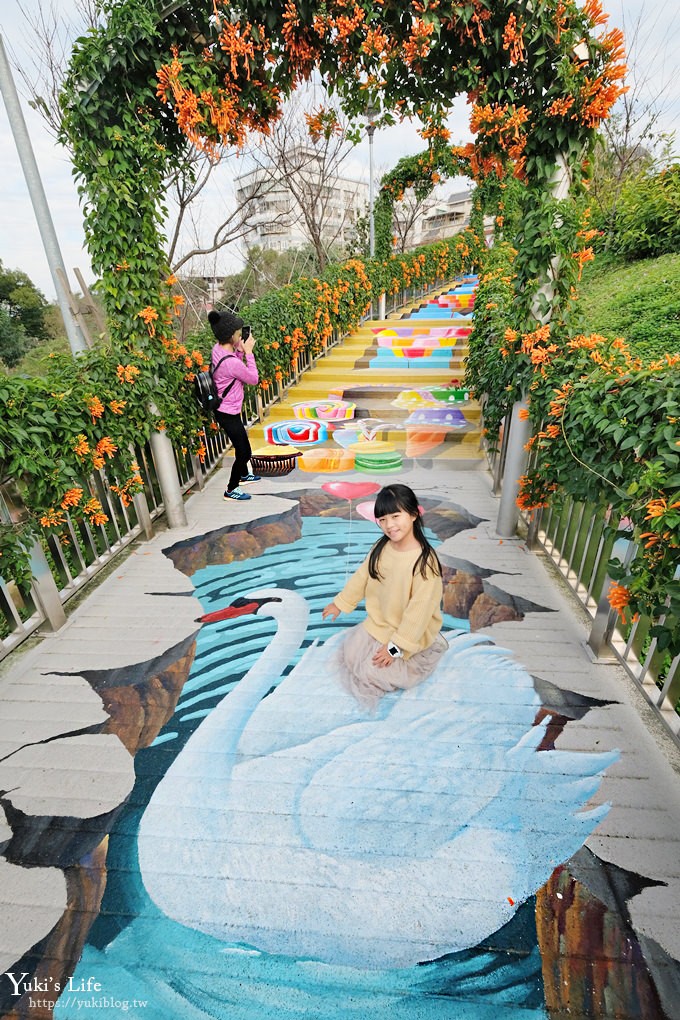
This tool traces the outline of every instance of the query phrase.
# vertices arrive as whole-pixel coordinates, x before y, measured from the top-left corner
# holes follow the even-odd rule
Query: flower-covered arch
[[[98,0],[101,25],[76,42],[62,93],[63,134],[71,149],[83,209],[86,239],[108,316],[108,342],[73,361],[56,359],[47,380],[6,380],[7,417],[0,436],[4,474],[21,478],[29,513],[57,538],[66,512],[99,524],[105,517],[87,473],[112,457],[121,501],[126,505],[142,485],[131,444],[164,430],[178,448],[203,453],[203,435],[187,381],[202,363],[202,353],[177,341],[174,326],[183,301],[164,256],[164,181],[170,173],[191,172],[192,143],[218,159],[222,144],[242,145],[249,132],[267,132],[280,113],[284,99],[317,69],[357,129],[369,106],[379,111],[375,124],[389,124],[401,117],[419,117],[428,152],[421,172],[448,161],[467,166],[484,191],[507,195],[508,182],[519,181],[525,196],[514,275],[513,326],[524,333],[536,327],[532,315],[557,321],[568,304],[571,276],[589,256],[584,227],[551,194],[557,166],[573,188],[579,187],[593,133],[622,90],[622,36],[608,28],[599,0],[373,0],[301,0],[299,4],[248,0]],[[329,279],[308,281],[298,294],[269,295],[259,330],[262,380],[277,379],[281,364],[295,365],[296,345],[316,350],[338,321],[350,329],[359,294],[364,304],[377,289],[398,286],[427,263],[430,280],[448,272],[450,249],[417,253],[418,269],[404,256],[334,267]],[[454,97],[468,95],[475,141],[461,151],[451,150],[445,119]],[[21,527],[2,527],[0,552],[8,562],[25,562]],[[532,377],[521,357],[510,351],[517,391],[527,393]],[[310,134],[334,130],[333,111],[320,109],[309,119]],[[479,237],[461,239],[454,261],[480,257]],[[16,443],[19,426],[26,440]]]
[[[401,201],[407,189],[413,189],[418,200],[423,200],[429,195],[440,180],[455,176],[472,176],[470,161],[463,149],[440,144],[416,155],[401,158],[394,168],[383,176],[374,209],[375,229],[375,251],[378,258],[386,258],[392,253],[392,224],[395,203]],[[481,238],[482,225],[473,219],[471,226]],[[475,212],[481,211],[480,194],[475,195]]]
[[[472,104],[471,125],[476,140],[462,154],[477,178],[511,172],[532,187],[547,190],[559,160],[578,179],[592,134],[622,91],[622,33],[608,29],[599,0],[468,0],[415,0],[409,6],[395,0],[333,0],[273,3],[262,0],[239,0],[231,4],[193,0],[150,5],[142,0],[104,0],[105,25],[77,43],[63,95],[64,131],[72,147],[85,208],[85,228],[95,271],[100,273],[113,333],[153,360],[171,335],[172,309],[162,242],[162,176],[181,163],[190,142],[218,158],[221,145],[242,145],[250,131],[268,132],[287,96],[317,69],[350,118],[359,121],[369,104],[379,110],[377,125],[401,117],[420,117],[423,136],[434,149],[448,146],[445,119],[454,97],[465,93]],[[541,253],[535,272],[524,273],[523,284],[547,271],[550,253]]]

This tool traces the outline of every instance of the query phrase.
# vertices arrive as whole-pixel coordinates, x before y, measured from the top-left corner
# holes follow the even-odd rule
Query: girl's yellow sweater
[[[424,579],[418,569],[413,575],[413,567],[420,555],[420,548],[403,552],[393,549],[389,543],[383,549],[377,566],[382,579],[372,579],[368,572],[368,556],[348,581],[340,594],[333,601],[344,612],[352,612],[364,598],[367,618],[363,625],[374,638],[384,644],[394,642],[403,652],[405,658],[430,646],[441,630],[442,620],[440,609],[443,591],[442,578],[429,571]]]

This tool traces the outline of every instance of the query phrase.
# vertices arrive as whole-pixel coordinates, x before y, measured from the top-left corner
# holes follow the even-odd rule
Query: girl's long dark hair
[[[421,553],[413,568],[413,576],[419,570],[422,577],[426,579],[429,571],[437,576],[441,576],[441,566],[436,553],[425,536],[417,498],[415,494],[409,487],[402,484],[394,484],[383,487],[377,495],[374,508],[375,519],[400,511],[404,511],[415,518],[413,525],[414,534],[421,547]],[[382,579],[379,569],[379,561],[382,552],[390,539],[384,534],[373,547],[369,555],[368,568],[370,577],[374,579]]]

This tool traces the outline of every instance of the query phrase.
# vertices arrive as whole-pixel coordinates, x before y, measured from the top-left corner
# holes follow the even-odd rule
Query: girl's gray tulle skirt
[[[359,624],[349,629],[337,651],[340,678],[343,685],[365,708],[373,709],[382,695],[396,690],[412,688],[431,675],[448,646],[445,638],[440,633],[432,645],[407,659],[395,658],[386,668],[373,665],[372,658],[381,643],[369,634],[363,625]]]

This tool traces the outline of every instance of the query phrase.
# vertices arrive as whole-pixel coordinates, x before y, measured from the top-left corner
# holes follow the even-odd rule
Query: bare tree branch
[[[405,192],[402,199],[394,205],[392,226],[397,240],[397,250],[402,253],[414,246],[416,226],[427,203],[427,200],[418,199],[413,189],[409,188]]]
[[[59,96],[68,66],[73,39],[99,23],[97,0],[75,0],[75,15],[71,20],[60,15],[54,3],[32,9],[28,3],[16,0],[26,23],[27,51],[33,56],[30,66],[23,66],[14,57],[13,62],[23,83],[29,102],[40,114],[49,132],[56,137],[60,132],[62,118]],[[205,217],[207,223],[198,222],[202,217],[194,215],[199,197],[214,176],[215,164],[201,152],[192,147],[180,166],[176,167],[165,183],[165,192],[172,205],[174,216],[167,221],[167,247],[168,261],[175,273],[196,257],[215,253],[225,246],[247,236],[252,229],[247,222],[247,210],[234,209],[214,227],[214,218]],[[210,240],[204,238],[206,224],[211,228]],[[222,168],[230,156],[226,151],[220,161]],[[190,237],[189,250],[183,250],[187,233]]]
[[[13,57],[13,62],[25,87],[29,103],[39,112],[51,134],[56,138],[60,131],[62,120],[59,96],[65,76],[74,38],[99,24],[96,0],[74,0],[75,17],[71,20],[60,15],[53,2],[48,6],[38,5],[37,10],[32,10],[20,0],[16,3],[27,25],[25,36],[27,52],[31,54],[32,64],[28,67],[23,66]]]
[[[655,173],[674,157],[675,134],[664,130],[664,120],[668,111],[676,101],[677,83],[680,71],[673,46],[673,37],[678,35],[678,21],[666,21],[660,12],[655,19],[644,6],[629,28],[623,13],[623,24],[627,45],[628,75],[626,81],[628,90],[618,101],[610,118],[604,122],[595,154],[593,179],[589,196],[602,213],[615,212],[623,185],[630,176],[642,172]],[[667,55],[673,53],[673,64],[668,68]],[[658,42],[660,34],[666,42],[660,47]]]
[[[314,115],[313,100],[309,94],[294,96],[286,105],[283,115],[268,137],[263,138],[260,150],[252,153],[257,169],[252,180],[262,181],[269,189],[282,185],[293,199],[292,217],[304,224],[304,234],[315,251],[320,272],[324,268],[334,247],[343,244],[348,226],[354,222],[357,198],[363,187],[360,182],[354,182],[353,202],[340,205],[343,192],[352,191],[351,183],[341,175],[341,169],[353,147],[346,135],[346,125],[340,114],[334,110],[337,126],[311,135],[305,118]],[[322,106],[327,111],[332,108],[326,96]]]
[[[185,175],[178,178],[175,184],[173,199],[176,210],[175,225],[169,247],[171,268],[176,273],[193,259],[213,254],[227,245],[231,245],[252,235],[255,228],[252,219],[255,201],[265,193],[268,185],[267,180],[255,180],[246,197],[240,201],[235,201],[234,207],[213,227],[210,240],[205,238],[205,211],[198,208],[196,201],[217,168],[224,170],[224,165],[230,157],[226,156],[217,167],[208,161],[199,162],[199,174],[194,183]],[[182,229],[191,237],[191,246],[177,254],[180,249],[180,237]],[[274,223],[283,222],[284,213],[271,218]]]

